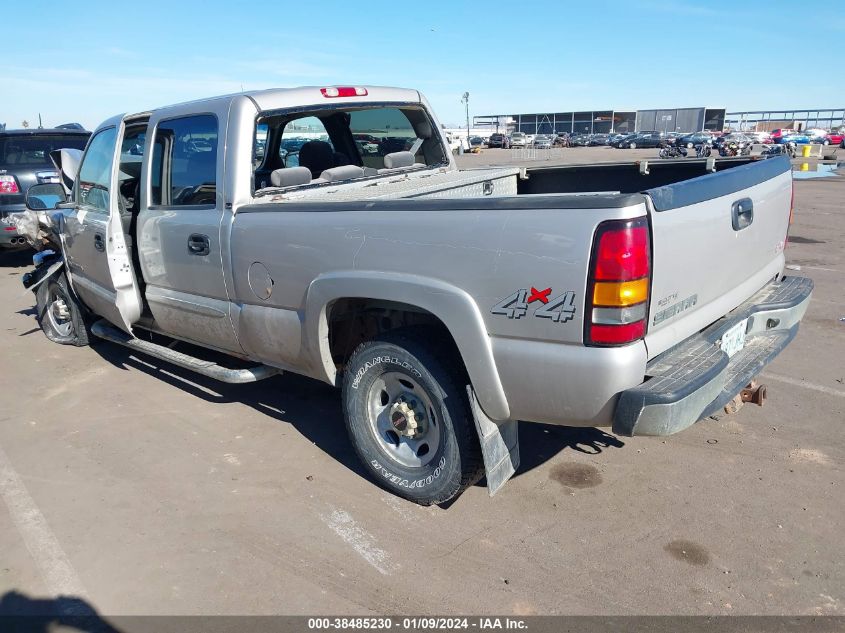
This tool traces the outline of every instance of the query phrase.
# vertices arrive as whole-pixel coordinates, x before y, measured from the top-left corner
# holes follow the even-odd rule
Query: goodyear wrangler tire
[[[85,346],[89,344],[88,330],[85,322],[83,310],[70,290],[66,276],[62,271],[42,283],[36,290],[36,303],[37,319],[42,330],[48,339],[59,344],[78,346]]]
[[[459,361],[448,348],[432,347],[436,337],[410,332],[397,332],[384,335],[381,339],[364,343],[355,350],[346,368],[343,385],[344,415],[351,442],[368,472],[378,484],[393,493],[423,505],[446,502],[480,479],[483,472],[483,463],[478,439],[466,394],[467,381]]]

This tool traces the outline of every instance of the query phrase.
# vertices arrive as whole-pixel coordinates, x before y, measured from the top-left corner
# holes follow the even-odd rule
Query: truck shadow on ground
[[[0,268],[10,269],[21,268],[30,268],[34,265],[32,258],[35,251],[29,249],[9,251],[4,249],[0,251]]]
[[[151,357],[146,357],[114,344],[100,341],[92,347],[103,359],[124,370],[131,369],[144,372],[207,402],[216,403],[242,403],[276,420],[290,425],[325,453],[361,477],[369,479],[349,441],[342,414],[340,390],[318,381],[290,373],[283,374],[255,383],[237,385],[222,383]],[[522,422],[519,428],[521,464],[515,478],[541,465],[566,450],[597,454],[608,448],[619,448],[625,445],[620,440],[596,428],[575,428]],[[478,485],[486,485],[483,479]]]
[[[0,630],[12,633],[46,633],[60,627],[62,631],[82,631],[88,633],[119,633],[119,631],[100,615],[92,605],[82,598],[73,596],[60,596],[53,598],[32,598],[13,589],[0,596]]]

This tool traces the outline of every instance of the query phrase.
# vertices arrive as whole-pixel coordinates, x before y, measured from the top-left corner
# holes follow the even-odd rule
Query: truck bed
[[[712,173],[743,166],[761,160],[743,157],[716,160],[698,159],[679,161],[637,161],[626,163],[606,163],[521,167],[487,167],[463,170],[428,169],[412,170],[348,181],[316,184],[288,190],[265,190],[256,197],[255,202],[259,204],[286,202],[349,202],[375,200],[425,199],[450,199],[459,200],[524,196],[639,193],[685,181]]]
[[[365,200],[382,200],[416,198],[448,198],[452,199],[511,196],[517,194],[517,175],[521,169],[514,167],[462,170],[424,169],[403,171],[388,175],[381,175],[350,181],[312,185],[282,193],[275,193],[258,198],[256,202],[269,202],[292,201],[347,202]]]

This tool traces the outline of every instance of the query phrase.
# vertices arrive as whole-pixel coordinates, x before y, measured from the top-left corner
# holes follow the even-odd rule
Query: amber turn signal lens
[[[648,278],[643,278],[634,281],[618,282],[596,282],[594,288],[593,304],[596,306],[628,306],[646,301],[648,297]]]

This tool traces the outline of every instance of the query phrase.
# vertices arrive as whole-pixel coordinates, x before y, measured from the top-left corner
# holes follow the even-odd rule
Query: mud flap
[[[515,472],[519,465],[520,461],[518,437],[518,422],[514,420],[498,423],[494,422],[485,414],[477,400],[474,390],[468,384],[467,391],[473,416],[478,433],[485,467],[488,491],[490,496],[495,495]]]

